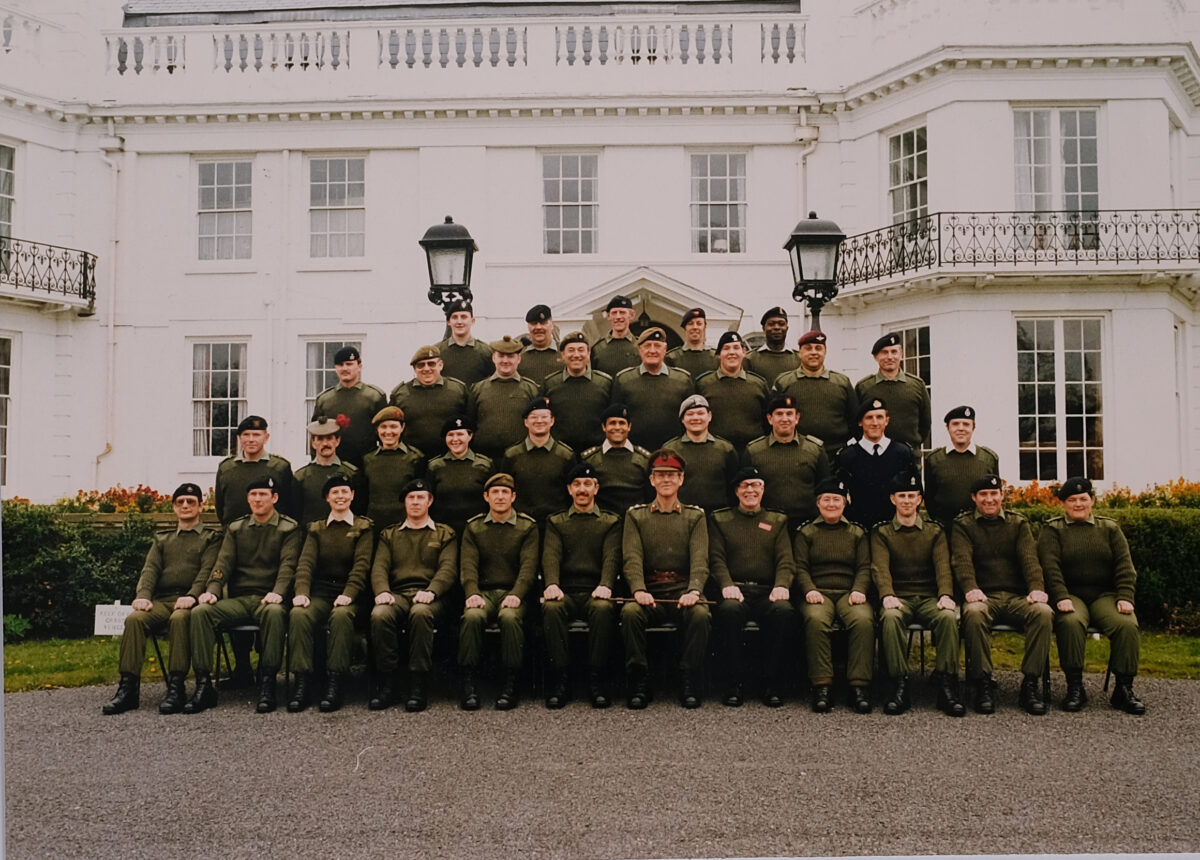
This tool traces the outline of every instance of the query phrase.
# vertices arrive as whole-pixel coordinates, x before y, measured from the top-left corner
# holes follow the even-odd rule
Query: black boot
[[[506,711],[516,708],[519,703],[519,670],[506,670],[501,691],[496,700],[495,705],[496,710]]]
[[[318,705],[319,711],[328,713],[337,711],[341,708],[343,701],[343,689],[344,679],[342,675],[337,673],[329,673],[326,689]]]
[[[977,713],[988,715],[995,713],[995,692],[994,683],[990,674],[980,677],[976,682],[974,709]]]
[[[294,688],[291,696],[287,704],[287,711],[292,713],[305,711],[309,704],[309,685],[310,677],[309,673],[297,673]]]
[[[690,670],[684,670],[682,673],[680,695],[680,702],[683,707],[687,709],[695,709],[701,707],[702,699],[700,695],[698,682],[694,672]]]
[[[1047,712],[1046,705],[1041,696],[1040,685],[1040,678],[1035,675],[1025,675],[1022,681],[1019,698],[1020,706],[1028,713],[1032,715],[1043,715]]]
[[[1110,701],[1113,707],[1133,715],[1144,715],[1147,707],[1135,694],[1132,687],[1133,675],[1117,675],[1115,689]]]
[[[646,667],[631,667],[628,672],[627,683],[628,691],[627,708],[635,710],[646,709],[650,698],[648,684],[648,671]]]
[[[405,704],[405,712],[422,712],[428,707],[428,672],[410,672],[409,692]]]
[[[140,678],[136,674],[128,673],[121,673],[117,690],[111,700],[102,707],[102,714],[107,715],[114,715],[138,708],[140,703]]]
[[[728,686],[722,699],[722,704],[729,707],[739,707],[744,703],[741,684],[735,681]]]
[[[937,706],[944,714],[954,717],[964,717],[967,710],[959,698],[958,689],[958,679],[956,675],[941,674],[939,679],[938,688]]]
[[[476,711],[480,709],[481,702],[477,687],[476,673],[474,667],[463,667],[462,696],[460,703],[460,709],[468,711]]]
[[[907,711],[911,705],[908,689],[908,675],[903,675],[894,679],[892,693],[883,708],[886,715],[898,715]]]
[[[545,704],[548,709],[560,709],[565,706],[569,698],[569,676],[567,670],[552,670],[550,682],[545,700]]]
[[[820,713],[826,713],[830,711],[832,707],[832,698],[830,685],[826,684],[822,684],[813,686],[811,707],[813,712]]]
[[[869,688],[865,686],[851,686],[850,693],[850,703],[855,712],[862,714],[870,713],[872,709],[872,705]]]
[[[217,704],[217,691],[210,674],[198,674],[196,678],[196,686],[191,698],[183,707],[183,714],[196,714],[213,707]]]
[[[185,673],[171,673],[168,682],[166,695],[159,706],[159,713],[165,715],[180,713],[183,708],[186,700]]]
[[[276,708],[276,676],[273,670],[263,670],[263,677],[260,686],[258,700],[256,706],[257,713],[262,714],[273,712]]]
[[[589,690],[592,707],[597,709],[601,709],[609,707],[611,703],[605,680],[605,674],[602,669],[592,668],[589,674]]]
[[[387,709],[394,701],[393,672],[386,672],[378,681],[374,694],[370,699],[368,703],[369,710],[376,711]]]
[[[1061,705],[1062,710],[1068,712],[1080,712],[1087,703],[1087,697],[1083,682],[1083,674],[1082,669],[1073,669],[1071,670],[1064,670],[1067,686],[1066,694]]]

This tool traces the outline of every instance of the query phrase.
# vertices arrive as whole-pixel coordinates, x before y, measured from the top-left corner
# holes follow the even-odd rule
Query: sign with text
[[[95,605],[94,636],[120,636],[123,632],[125,619],[133,610],[132,605],[123,605],[118,602],[113,604]]]

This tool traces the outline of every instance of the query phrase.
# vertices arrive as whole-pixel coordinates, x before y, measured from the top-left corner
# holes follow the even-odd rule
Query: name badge
[[[758,528],[767,531],[773,530],[772,524],[764,522],[758,523]]]

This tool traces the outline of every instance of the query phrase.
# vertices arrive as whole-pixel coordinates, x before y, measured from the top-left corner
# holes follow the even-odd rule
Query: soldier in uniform
[[[592,344],[591,349],[592,368],[603,372],[614,378],[623,369],[636,366],[640,361],[636,339],[629,329],[634,317],[632,300],[622,295],[614,295],[606,307],[606,315],[610,325],[610,333]]]
[[[562,360],[562,369],[557,369],[542,380],[542,392],[554,402],[556,436],[578,453],[601,443],[604,436],[597,418],[611,402],[612,377],[590,366],[590,348],[582,332],[574,331],[563,337],[559,344]]]
[[[191,654],[196,676],[196,688],[183,713],[198,713],[217,704],[217,694],[211,678],[213,656],[218,630],[225,625],[257,624],[260,629],[260,690],[256,708],[259,713],[272,712],[276,706],[276,676],[282,664],[287,615],[283,602],[292,584],[303,541],[303,532],[298,522],[276,510],[278,495],[274,477],[265,474],[251,482],[247,490],[248,515],[229,524],[205,588],[191,613],[190,624]]]
[[[538,395],[539,386],[533,381],[518,374],[523,346],[519,341],[506,335],[491,344],[494,374],[472,386],[471,395],[472,420],[477,429],[474,444],[477,450],[494,459],[499,459],[508,447],[520,441],[524,436],[523,412],[528,402]]]
[[[433,502],[432,515],[436,521],[450,526],[460,536],[469,518],[486,511],[486,505],[483,501],[484,484],[494,471],[492,459],[471,450],[471,441],[474,435],[474,426],[464,414],[448,418],[443,427],[447,453],[432,460],[427,468],[427,476],[436,490]]]
[[[760,322],[765,340],[764,345],[746,358],[746,369],[756,373],[764,378],[772,386],[780,375],[799,366],[799,359],[796,353],[785,347],[789,326],[788,316],[785,309],[779,306],[768,309],[762,316]]]
[[[538,561],[538,528],[533,518],[515,511],[515,482],[511,475],[497,472],[485,484],[485,496],[490,512],[474,517],[468,523],[461,543],[460,576],[466,599],[460,628],[458,662],[463,671],[463,693],[460,706],[463,710],[477,710],[480,706],[476,675],[482,651],[484,627],[495,620],[499,625],[503,682],[494,706],[499,710],[510,710],[519,704],[519,675],[524,653],[524,621],[526,596],[535,579]]]
[[[696,391],[707,399],[712,409],[712,432],[730,442],[739,453],[751,441],[762,435],[765,428],[763,417],[769,393],[767,382],[760,376],[747,371],[744,366],[746,351],[741,336],[736,332],[723,332],[717,346],[718,368],[696,379]]]
[[[605,438],[601,445],[585,450],[580,460],[592,467],[600,483],[598,502],[601,508],[612,511],[622,516],[629,507],[645,502],[649,496],[649,451],[628,440],[631,424],[627,407],[621,403],[613,403],[603,411],[600,422]]]
[[[707,319],[703,308],[695,307],[682,314],[681,325],[684,331],[684,344],[667,352],[666,362],[670,365],[687,371],[695,379],[716,369],[718,364],[716,353],[706,342]]]
[[[554,325],[550,308],[544,304],[538,304],[529,309],[525,318],[528,328],[529,344],[522,354],[521,365],[521,374],[541,386],[545,377],[561,368],[559,352],[553,341]]]
[[[435,629],[445,613],[445,595],[454,586],[458,572],[458,543],[454,529],[429,517],[435,495],[432,485],[423,479],[413,479],[402,488],[401,500],[405,510],[405,520],[381,531],[371,573],[371,582],[375,597],[370,620],[371,636],[378,676],[378,685],[368,704],[369,710],[382,710],[392,704],[394,679],[400,663],[399,638],[401,629],[407,629],[408,642],[409,693],[405,701],[405,711],[422,712],[428,705],[428,676],[432,666],[432,654]]]
[[[1019,513],[1003,510],[1003,483],[995,475],[980,478],[971,488],[974,510],[959,515],[954,522],[951,543],[951,566],[958,585],[965,597],[963,627],[968,681],[977,685],[973,706],[978,713],[989,714],[995,710],[994,687],[992,682],[991,629],[994,621],[1009,622],[1024,628],[1025,647],[1021,670],[1024,676],[1020,692],[1020,706],[1028,713],[1041,716],[1047,709],[1038,684],[1048,657],[1053,617],[1029,521]]]
[[[832,473],[821,440],[796,434],[798,415],[795,399],[789,395],[774,395],[768,403],[766,416],[772,432],[751,442],[743,452],[742,465],[752,466],[773,479],[765,491],[763,505],[769,509],[781,511],[788,516],[790,529],[794,529],[811,520],[816,511],[815,487]]]
[[[631,437],[636,444],[649,448],[657,448],[674,435],[678,424],[678,408],[680,403],[694,392],[694,382],[687,372],[666,364],[666,334],[661,328],[653,327],[642,332],[638,339],[638,350],[642,362],[636,366],[624,369],[615,376],[613,386],[613,400],[627,405],[632,419]]]
[[[870,398],[859,405],[856,422],[861,429],[861,436],[858,442],[842,450],[837,457],[837,470],[849,489],[850,502],[847,517],[868,531],[877,524],[891,520],[896,513],[891,498],[891,479],[897,475],[917,472],[918,464],[910,448],[903,443],[890,439],[886,434],[889,423],[889,412],[886,404],[880,398]]]
[[[423,475],[427,460],[421,451],[403,442],[406,414],[400,407],[386,406],[373,417],[380,445],[363,459],[363,490],[367,498],[364,506],[376,532],[405,518],[403,507],[398,492],[413,478]]]
[[[865,531],[844,517],[847,500],[847,487],[837,478],[827,478],[816,487],[819,516],[798,530],[793,541],[798,586],[804,597],[803,611],[809,679],[812,686],[812,710],[819,713],[828,712],[832,706],[831,687],[834,675],[830,637],[836,615],[845,626],[848,638],[847,669],[851,705],[857,713],[869,713],[872,708],[870,692],[874,660],[874,612],[866,597],[871,575],[869,539]]]
[[[893,686],[883,711],[891,716],[901,714],[911,706],[908,688],[908,625],[916,621],[930,628],[936,651],[936,670],[939,708],[948,716],[961,717],[966,713],[958,694],[959,615],[953,594],[954,586],[946,534],[938,523],[924,519],[918,510],[922,500],[920,477],[914,473],[896,475],[890,482],[891,500],[896,512],[892,520],[877,525],[871,534],[872,577],[883,604],[880,613],[880,651]]]
[[[445,452],[442,427],[451,416],[469,414],[469,389],[462,381],[443,375],[443,364],[438,346],[423,346],[413,355],[411,362],[414,372],[414,378],[398,385],[391,392],[389,403],[404,411],[408,419],[406,438],[409,443],[431,457]]]
[[[468,388],[492,374],[491,348],[484,342],[472,336],[472,330],[475,320],[471,303],[461,299],[444,305],[450,336],[436,344],[443,363],[443,373],[464,383]]]
[[[747,621],[754,620],[762,627],[766,660],[763,703],[772,708],[783,705],[784,678],[782,669],[795,623],[795,612],[790,600],[790,588],[797,573],[785,515],[762,508],[765,478],[757,469],[748,466],[737,473],[733,482],[737,505],[712,513],[709,525],[709,555],[712,576],[720,587],[722,599],[715,611],[714,622],[718,652],[723,658],[727,686],[723,701],[725,705],[734,707],[742,705],[742,635]]]
[[[172,497],[176,523],[175,529],[158,533],[151,544],[136,586],[132,612],[126,617],[119,655],[120,681],[115,696],[101,708],[105,715],[112,715],[139,708],[141,670],[145,659],[146,639],[150,633],[167,633],[169,646],[169,676],[167,693],[159,708],[161,714],[179,713],[185,701],[185,679],[190,666],[189,627],[190,613],[205,585],[216,559],[221,539],[220,530],[205,526],[199,519],[203,493],[195,483],[183,483],[175,490]]]
[[[924,473],[926,490],[925,503],[930,516],[942,523],[944,528],[949,529],[957,515],[972,508],[970,488],[974,482],[989,474],[1000,475],[998,456],[992,449],[974,444],[973,435],[976,424],[976,412],[971,406],[960,405],[946,413],[944,420],[952,445],[930,451],[925,457]]]
[[[1090,480],[1076,476],[1066,481],[1057,493],[1065,508],[1065,516],[1054,517],[1042,527],[1038,541],[1038,555],[1056,611],[1054,623],[1060,661],[1068,685],[1062,709],[1071,713],[1082,709],[1088,700],[1083,684],[1084,650],[1089,622],[1101,630],[1111,643],[1111,667],[1117,682],[1111,701],[1112,707],[1137,716],[1145,713],[1146,707],[1131,688],[1138,669],[1140,642],[1134,601],[1137,575],[1125,537],[1115,519],[1093,515],[1094,495]]]
[[[341,429],[342,442],[339,451],[341,458],[356,466],[361,466],[363,456],[375,447],[375,435],[371,423],[372,418],[387,402],[387,395],[380,388],[362,382],[362,362],[359,350],[351,345],[338,350],[334,357],[334,366],[338,379],[338,385],[326,389],[317,396],[310,420],[316,421],[327,416],[334,419]]]
[[[297,565],[288,630],[290,668],[295,674],[295,684],[287,705],[288,712],[303,711],[309,703],[316,631],[328,629],[326,640],[327,686],[318,706],[322,712],[336,711],[341,705],[344,680],[350,669],[359,599],[365,591],[374,548],[374,533],[368,517],[354,515],[351,509],[355,494],[352,480],[344,474],[334,473],[325,482],[324,488],[329,514],[307,525],[304,545]]]
[[[518,498],[517,509],[535,519],[541,528],[552,513],[560,511],[568,500],[565,491],[563,477],[575,461],[575,454],[568,446],[553,438],[551,432],[555,422],[550,400],[545,397],[535,397],[524,408],[524,422],[527,432],[527,438],[505,450],[499,469],[513,476]]]
[[[660,449],[652,454],[650,480],[656,494],[651,503],[630,508],[625,515],[622,539],[623,571],[634,597],[621,608],[621,627],[628,678],[628,708],[644,709],[649,701],[646,627],[668,621],[677,623],[682,638],[680,702],[690,710],[701,705],[700,677],[708,644],[712,616],[702,596],[709,575],[707,523],[702,509],[681,504],[677,496],[684,480],[685,463],[676,452]]]
[[[775,381],[774,391],[794,396],[801,413],[798,432],[822,439],[827,454],[832,461],[837,453],[853,437],[859,400],[848,377],[825,367],[827,351],[827,334],[813,329],[799,338],[799,367],[781,374]]]
[[[855,393],[859,401],[871,398],[879,398],[890,404],[891,438],[904,443],[917,452],[929,441],[931,426],[931,411],[930,398],[924,381],[919,377],[902,370],[903,350],[900,334],[892,332],[882,336],[873,344],[872,353],[878,365],[878,371],[862,378],[855,384]]]
[[[542,558],[544,582],[543,625],[551,675],[545,704],[550,709],[562,708],[569,698],[569,662],[568,621],[582,618],[588,625],[588,656],[590,697],[593,708],[607,708],[610,703],[606,676],[613,643],[617,634],[617,608],[611,598],[620,563],[622,517],[597,507],[596,500],[599,484],[594,468],[581,462],[570,469],[566,477],[567,490],[572,502],[568,508],[551,516],[547,522]]]
[[[677,452],[689,466],[687,480],[678,492],[682,504],[700,506],[708,513],[729,506],[733,479],[740,467],[738,454],[729,442],[708,432],[713,415],[708,402],[703,396],[695,394],[686,398],[679,406],[679,418],[685,430],[683,434],[664,443],[663,447]]]
[[[338,456],[341,440],[341,428],[334,419],[320,418],[309,423],[307,429],[314,456],[313,460],[296,471],[294,476],[296,492],[298,499],[298,521],[305,526],[312,522],[325,519],[330,513],[325,491],[327,479],[339,473],[350,479],[352,487],[356,487],[359,470],[354,464],[342,461]]]

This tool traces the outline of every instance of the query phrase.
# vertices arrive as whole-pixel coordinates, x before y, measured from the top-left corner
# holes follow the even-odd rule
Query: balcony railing
[[[90,308],[94,305],[96,286],[95,276],[97,256],[89,252],[9,237],[0,237],[0,294],[18,296],[47,301],[57,301]]]
[[[839,282],[843,287],[934,270],[1035,270],[1050,267],[1127,268],[1145,264],[1200,264],[1200,210],[1108,210],[1100,211],[1032,212],[939,212],[847,238],[842,246]]]

